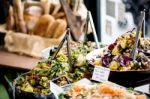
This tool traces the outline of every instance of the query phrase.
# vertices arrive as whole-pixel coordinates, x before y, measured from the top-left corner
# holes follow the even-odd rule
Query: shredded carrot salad
[[[130,92],[126,89],[125,88],[113,85],[111,84],[103,83],[101,84],[93,85],[89,86],[83,85],[74,85],[72,89],[68,91],[68,93],[67,94],[71,97],[68,99],[147,99],[147,97],[143,94],[135,94],[134,92]]]

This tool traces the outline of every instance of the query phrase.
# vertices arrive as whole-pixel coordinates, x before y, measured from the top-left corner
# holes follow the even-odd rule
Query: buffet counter
[[[40,60],[40,59],[27,56],[20,55],[13,53],[8,52],[2,48],[0,50],[0,67],[9,68],[19,69],[26,70],[30,70],[36,66],[37,62],[41,61]]]

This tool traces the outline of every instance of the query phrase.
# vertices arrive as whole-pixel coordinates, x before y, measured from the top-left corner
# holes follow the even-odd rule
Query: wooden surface
[[[13,53],[8,52],[3,49],[0,49],[0,67],[9,68],[13,68],[26,70],[30,70],[35,67],[38,62],[42,60],[40,59],[39,59],[27,56],[20,55]]]

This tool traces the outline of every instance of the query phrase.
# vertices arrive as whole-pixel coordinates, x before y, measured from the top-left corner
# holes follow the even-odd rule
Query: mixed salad
[[[136,33],[132,31],[124,34],[120,37],[113,43],[107,46],[103,54],[104,55],[97,55],[97,59],[92,60],[94,65],[97,65],[106,67],[111,69],[112,70],[128,71],[129,70],[149,70],[150,68],[150,39],[146,38],[142,38],[140,37],[138,45],[138,48],[136,52],[136,58],[134,61],[130,56],[134,43],[135,35]]]
[[[58,77],[65,76],[63,77],[57,81],[55,81],[57,84],[61,86],[66,84],[68,83],[64,77],[68,77],[67,78],[70,82],[74,82],[79,80],[83,78],[84,77],[89,77],[87,76],[91,74],[90,70],[94,68],[87,65],[89,64],[86,62],[86,58],[85,58],[87,54],[88,53],[92,50],[95,49],[95,45],[91,46],[90,42],[85,45],[86,44],[82,43],[74,44],[74,48],[72,43],[71,46],[71,58],[73,66],[72,69],[74,71],[70,71],[70,67],[71,68],[68,63],[68,58],[66,53],[66,49],[65,47],[59,52],[54,60],[51,59],[51,55],[48,60],[41,62],[38,63],[37,66],[30,71],[26,74],[22,76],[19,77],[19,79],[15,80],[14,83],[15,86],[20,89],[27,92],[41,93],[42,94],[49,95],[51,94],[49,81],[57,78]]]

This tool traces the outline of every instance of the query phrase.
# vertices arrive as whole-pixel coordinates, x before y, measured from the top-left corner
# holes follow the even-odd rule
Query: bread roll
[[[51,3],[47,0],[41,0],[41,3],[44,10],[44,14],[49,14],[50,13],[50,9]]]
[[[15,24],[14,21],[14,17],[13,8],[14,7],[10,6],[8,14],[9,14],[7,18],[6,27],[7,25],[6,29],[9,30],[13,30]]]
[[[61,5],[59,3],[58,5],[54,5],[54,9],[52,13],[50,14],[52,15],[56,15],[54,14],[58,13],[61,8]]]
[[[38,6],[31,6],[27,7],[24,11],[24,14],[29,15],[35,16],[38,17],[42,16],[44,12],[42,8]]]
[[[53,32],[47,32],[50,31],[48,30],[53,31],[51,28],[52,26],[55,22],[55,20],[51,20],[51,21],[48,26],[46,30],[46,33],[44,33],[44,37],[51,38],[52,38],[53,34]]]
[[[54,38],[58,38],[61,37],[66,29],[67,25],[67,22],[66,21],[61,19],[57,19],[51,26],[51,27],[48,28],[47,33],[48,34],[54,34],[50,37]]]
[[[39,19],[39,17],[27,14],[24,14],[24,17],[27,29],[28,33],[28,34],[32,34],[32,31],[36,24]]]
[[[58,12],[60,13],[55,13],[57,14],[53,15],[55,19],[60,19],[58,18],[62,19],[64,16],[65,18],[65,13],[63,12]]]
[[[37,6],[30,6],[26,7],[26,8],[24,12],[24,18],[26,25],[28,33],[28,34],[32,34],[32,31],[36,24],[39,19],[40,15],[41,17],[43,13],[43,9],[41,7]],[[26,3],[25,3],[26,5],[28,4]]]
[[[25,33],[27,33],[26,25],[24,20],[23,11],[24,13],[24,8],[22,4],[21,0],[13,0],[13,6],[14,12],[15,20],[17,31]]]
[[[49,24],[55,20],[53,16],[49,15],[44,15],[40,17],[33,30],[33,32],[35,35],[44,36],[45,35]]]

